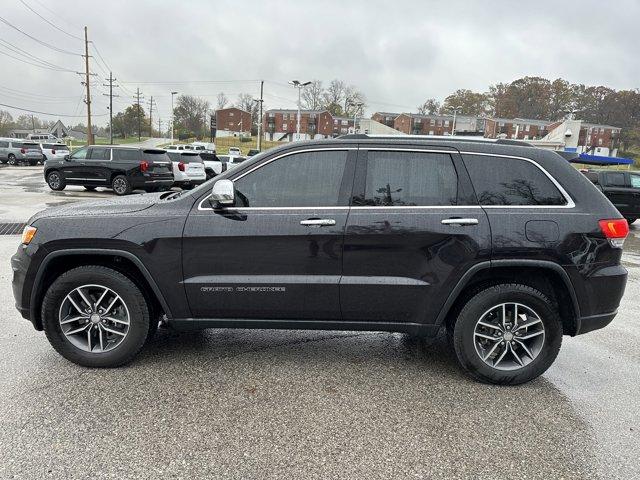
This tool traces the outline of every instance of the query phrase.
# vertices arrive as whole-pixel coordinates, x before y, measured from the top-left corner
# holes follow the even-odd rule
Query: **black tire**
[[[2,164],[6,164],[8,160],[6,159],[2,159],[4,160],[0,160],[0,161]]]
[[[474,378],[486,383],[514,385],[528,382],[545,372],[557,357],[562,341],[562,324],[555,306],[548,297],[539,291],[529,286],[518,284],[498,284],[484,289],[472,296],[462,308],[453,327],[453,342],[456,355],[461,366]],[[476,350],[474,333],[477,323],[485,312],[497,305],[509,302],[519,303],[534,310],[538,315],[544,327],[544,339],[539,352],[535,358],[527,364],[514,370],[500,370],[491,366],[484,362]]]
[[[120,196],[127,195],[131,193],[132,189],[131,185],[126,176],[122,175],[118,175],[113,178],[112,183],[112,188],[115,193]]]
[[[56,170],[54,170],[47,173],[47,178],[46,176],[47,183],[50,189],[56,191],[60,191],[65,189],[66,185],[64,178],[60,172]]]
[[[96,189],[96,187],[94,186],[86,186],[85,184],[84,188],[85,190],[90,191],[95,191]]]
[[[150,330],[149,317],[149,310],[143,295],[134,282],[124,275],[116,271],[106,267],[94,265],[88,265],[75,268],[66,272],[56,279],[49,288],[43,300],[41,314],[46,335],[53,348],[65,358],[74,363],[87,367],[118,367],[131,361],[139,352],[145,343]],[[58,315],[66,295],[79,286],[88,284],[105,286],[118,294],[126,305],[130,318],[129,329],[121,343],[112,349],[96,353],[82,350],[69,341],[62,331]]]
[[[37,166],[38,164],[38,160],[29,160],[29,165],[32,166]]]
[[[213,170],[209,169],[206,169],[205,172],[206,176],[206,180],[210,180],[212,178],[216,176]]]
[[[17,161],[16,158],[14,154],[9,154],[8,157],[8,161],[7,159],[8,164],[13,166],[17,165]]]

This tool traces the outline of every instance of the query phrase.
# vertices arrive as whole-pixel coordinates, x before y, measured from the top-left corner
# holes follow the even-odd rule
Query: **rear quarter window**
[[[608,172],[604,174],[605,182],[607,186],[618,187],[626,187],[625,174],[621,172]]]
[[[113,149],[113,160],[120,161],[138,161],[140,158],[138,150],[132,149]]]
[[[480,205],[495,205],[516,206],[539,205],[544,206],[567,205],[567,200],[549,177],[535,163],[521,159],[509,157],[498,157],[482,155],[464,154],[464,161],[471,178]]]

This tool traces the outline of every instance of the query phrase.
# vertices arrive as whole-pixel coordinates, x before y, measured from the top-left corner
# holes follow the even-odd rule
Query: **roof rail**
[[[335,137],[339,139],[363,140],[368,139],[386,139],[391,140],[396,139],[400,140],[413,139],[419,140],[442,141],[456,141],[482,143],[492,143],[506,145],[533,147],[533,145],[525,141],[509,139],[494,139],[476,136],[449,136],[397,134],[384,135],[382,134],[368,134],[359,133],[355,134],[347,134]]]

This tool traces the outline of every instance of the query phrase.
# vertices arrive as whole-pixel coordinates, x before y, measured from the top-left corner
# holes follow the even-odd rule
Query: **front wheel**
[[[130,194],[132,190],[130,183],[127,178],[123,175],[117,175],[112,181],[112,188],[115,193],[120,196]]]
[[[562,341],[562,325],[555,306],[543,293],[529,286],[518,284],[499,284],[484,289],[469,299],[460,312],[453,329],[453,344],[459,363],[474,378],[487,383],[516,385],[530,381],[545,372],[557,357]]]
[[[17,160],[14,154],[9,154],[8,157],[8,164],[14,166],[17,164]]]
[[[42,315],[44,330],[49,341],[56,351],[68,360],[77,364],[88,367],[116,367],[130,362],[142,348],[150,331],[149,310],[143,295],[136,285],[129,278],[118,272],[106,267],[94,265],[88,265],[72,269],[58,277],[49,288],[42,303]]]
[[[55,191],[60,191],[64,189],[66,185],[64,180],[61,174],[57,171],[53,171],[48,173],[46,178],[48,186]]]

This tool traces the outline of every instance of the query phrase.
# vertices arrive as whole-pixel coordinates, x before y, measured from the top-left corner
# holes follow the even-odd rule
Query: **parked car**
[[[228,155],[231,156],[241,156],[241,150],[237,147],[230,147],[228,150]]]
[[[6,138],[0,140],[0,162],[11,165],[17,165],[21,163],[28,163],[33,166],[42,160],[42,152],[39,145],[30,141],[22,139]]]
[[[168,152],[173,151],[183,151],[186,149],[188,150],[185,145],[181,144],[173,144],[166,147],[165,147]]]
[[[38,330],[44,329],[53,347],[68,360],[89,367],[116,367],[132,360],[158,326],[159,317],[171,328],[189,330],[214,327],[398,331],[418,335],[433,335],[445,328],[461,367],[478,380],[501,384],[520,384],[541,375],[552,363],[559,351],[563,335],[579,335],[607,326],[616,315],[628,276],[620,262],[628,225],[618,211],[587,179],[553,151],[535,148],[521,142],[354,135],[328,141],[296,142],[261,154],[194,190],[133,197],[125,202],[76,203],[43,211],[30,218],[17,252],[12,258],[13,290],[18,310]]]
[[[240,164],[244,162],[246,158],[241,156],[219,155],[218,158],[224,166],[224,170],[225,170],[237,167]]]
[[[41,143],[40,145],[43,155],[42,163],[48,159],[56,159],[60,160],[70,153],[67,145],[62,143]]]
[[[39,142],[46,141],[50,143],[60,143],[60,140],[52,134],[48,133],[46,134],[29,134],[27,135],[27,139],[32,141]]]
[[[635,222],[640,216],[640,173],[629,171],[605,170],[589,170],[583,171],[584,175],[596,185],[627,220],[629,224]]]
[[[111,146],[86,146],[61,159],[49,159],[45,162],[44,171],[45,180],[50,188],[57,191],[63,190],[67,185],[78,185],[83,186],[88,190],[93,190],[97,187],[109,187],[118,195],[125,195],[131,193],[135,189],[142,189],[149,192],[171,187],[174,181],[171,162],[164,149]]]
[[[172,168],[174,179],[174,185],[186,189],[191,188],[200,184],[206,180],[205,167],[202,159],[198,153],[194,151],[184,151],[180,152],[166,152],[172,162]]]
[[[214,143],[206,142],[192,142],[191,146],[197,147],[198,150],[204,151],[210,153],[216,153],[216,148]]]

